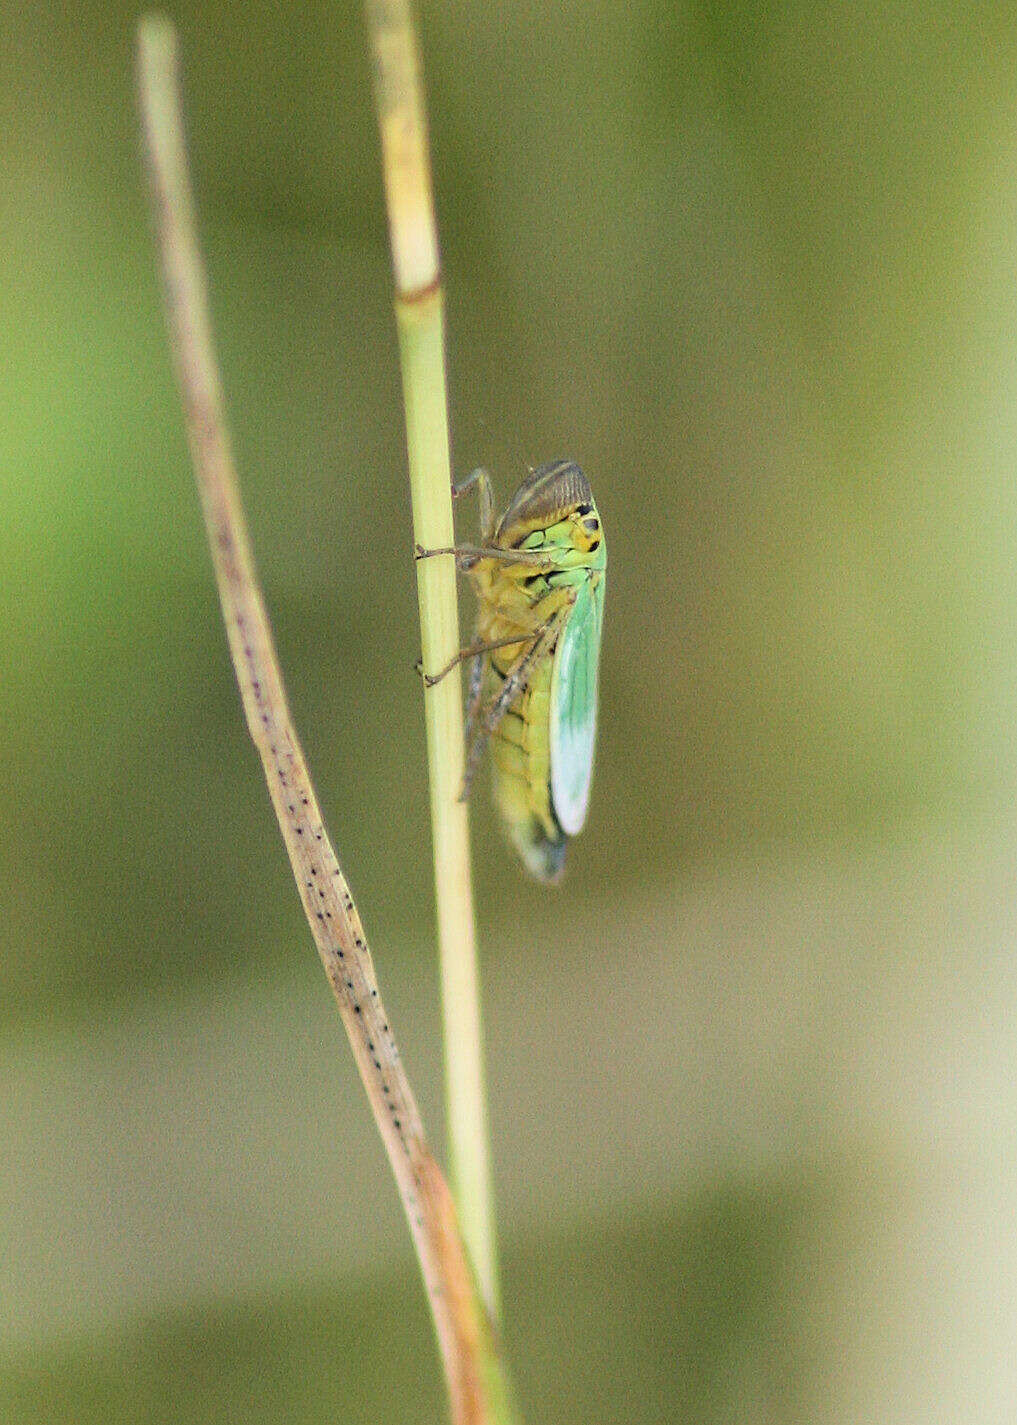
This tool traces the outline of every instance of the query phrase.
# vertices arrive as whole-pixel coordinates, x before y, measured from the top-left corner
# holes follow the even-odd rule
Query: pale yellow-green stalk
[[[395,305],[400,344],[415,541],[424,548],[447,548],[454,543],[444,343],[443,298],[419,53],[408,0],[366,0],[366,14],[371,38],[396,295]],[[464,1235],[481,1294],[494,1320],[498,1315],[498,1284],[486,1121],[480,1003],[472,896],[467,806],[459,800],[465,762],[460,679],[451,676],[424,691],[440,961],[442,978],[447,1111],[452,1177]],[[417,562],[423,670],[428,673],[445,666],[460,648],[454,563],[450,557]]]

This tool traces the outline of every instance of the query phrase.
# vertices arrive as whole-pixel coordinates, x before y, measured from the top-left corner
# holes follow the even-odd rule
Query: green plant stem
[[[420,64],[408,0],[366,0],[366,14],[375,62],[375,80],[394,271],[415,539],[425,549],[454,544],[444,350],[443,303]],[[497,1321],[499,1300],[484,1088],[480,999],[473,912],[467,808],[458,800],[464,768],[464,742],[460,678],[451,675],[424,691],[444,1026],[447,1113],[452,1177],[464,1236],[482,1296],[493,1319]],[[460,650],[454,560],[447,557],[417,562],[423,666],[425,672],[441,668]]]
[[[463,1232],[483,1296],[493,1317],[497,1317],[498,1289],[487,1140],[480,995],[476,960],[467,807],[458,799],[463,775],[464,743],[460,679],[451,675],[424,692],[442,991],[448,1127],[453,1182]],[[443,307],[440,289],[432,289],[415,301],[396,301],[404,389],[415,540],[425,548],[448,547],[453,541],[443,357]],[[453,560],[435,559],[417,562],[423,669],[441,669],[460,647]]]

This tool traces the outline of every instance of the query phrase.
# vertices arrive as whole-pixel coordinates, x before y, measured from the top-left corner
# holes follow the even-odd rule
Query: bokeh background
[[[528,1422],[1008,1422],[1017,1415],[1017,965],[1017,14],[1010,3],[506,3],[426,2],[420,6],[447,283],[456,466],[490,465],[506,498],[528,463],[573,454],[592,476],[611,550],[598,773],[592,815],[558,893],[529,886],[503,848],[484,795],[474,815],[507,1341]],[[291,881],[228,663],[164,339],[132,98],[133,8],[120,3],[30,7],[2,0],[0,278],[4,371],[0,432],[0,780],[0,1417],[9,1422],[430,1422],[443,1418],[443,1389],[407,1231]],[[183,37],[192,153],[220,347],[250,521],[298,725],[373,942],[386,997],[435,1142],[443,1136],[418,651],[398,371],[369,70],[357,4],[255,4],[175,5]]]

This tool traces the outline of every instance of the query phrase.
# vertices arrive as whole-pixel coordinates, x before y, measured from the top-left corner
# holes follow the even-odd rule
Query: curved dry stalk
[[[366,0],[365,10],[371,42],[396,293],[395,308],[400,343],[415,540],[423,548],[444,548],[454,544],[451,473],[444,359],[443,302],[420,60],[408,0]],[[464,769],[464,736],[460,679],[449,677],[424,691],[442,994],[447,1122],[452,1177],[464,1237],[484,1302],[495,1320],[499,1315],[499,1301],[493,1204],[487,1133],[479,982],[476,953],[467,808],[459,798]],[[423,670],[431,674],[446,665],[460,649],[455,572],[451,557],[417,562]]]
[[[179,99],[175,32],[168,21],[152,16],[139,25],[138,65],[141,106],[162,265],[171,344],[230,647],[249,728],[260,757],[305,911],[398,1185],[419,1258],[442,1352],[455,1423],[481,1425],[501,1419],[502,1383],[492,1379],[493,1348],[488,1325],[475,1293],[449,1189],[426,1143],[422,1122],[383,1006],[361,921],[326,831],[287,704],[280,670],[257,580],[241,505],[213,344],[187,168]]]

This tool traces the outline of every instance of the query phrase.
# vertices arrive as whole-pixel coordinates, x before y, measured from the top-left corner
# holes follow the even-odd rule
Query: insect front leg
[[[531,568],[535,571],[546,572],[557,567],[552,555],[537,550],[503,549],[493,546],[464,545],[426,549],[418,543],[414,548],[414,556],[417,561],[441,555],[454,555],[458,569],[466,571],[482,560],[489,560],[506,564],[517,564]]]
[[[457,499],[472,488],[477,487],[480,501],[479,518],[481,544],[485,545],[490,543],[494,533],[495,525],[494,498],[492,481],[486,469],[479,467],[472,471],[457,483],[453,481],[452,490],[453,499]]]

